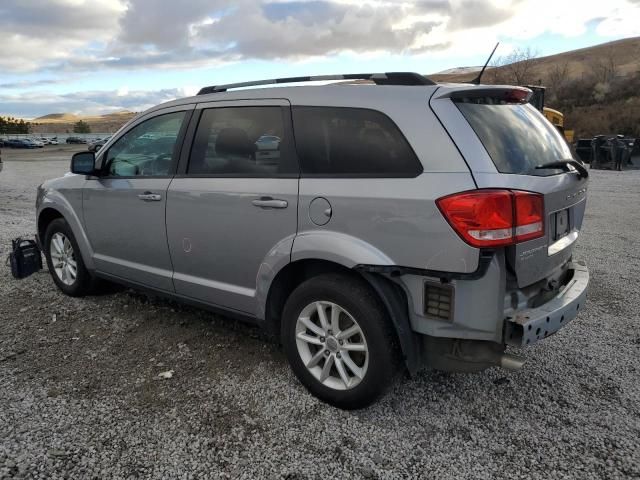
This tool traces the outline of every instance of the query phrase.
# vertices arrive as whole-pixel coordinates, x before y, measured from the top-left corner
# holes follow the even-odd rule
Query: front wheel
[[[292,370],[309,391],[322,400],[334,406],[345,409],[354,409],[366,407],[380,397],[392,383],[397,369],[398,359],[395,336],[384,309],[376,295],[364,282],[356,278],[338,274],[327,274],[307,280],[294,290],[287,301],[283,315],[282,342]]]
[[[85,267],[77,242],[67,222],[62,217],[52,221],[46,231],[43,246],[48,268],[55,283],[62,292],[70,296],[83,296],[91,291],[93,284],[93,279]]]

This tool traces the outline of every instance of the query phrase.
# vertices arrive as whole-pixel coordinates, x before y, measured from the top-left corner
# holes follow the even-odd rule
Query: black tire
[[[395,379],[399,363],[399,356],[396,337],[385,309],[377,295],[362,279],[342,274],[324,274],[305,281],[292,292],[287,301],[283,312],[281,337],[283,346],[291,368],[302,384],[314,395],[323,401],[338,408],[349,410],[363,408],[373,403],[388,389]],[[368,365],[362,379],[353,387],[342,390],[332,388],[322,383],[305,365],[297,346],[296,327],[300,315],[305,308],[318,301],[336,304],[347,312],[359,326],[364,336],[368,352]],[[325,355],[329,350],[329,338],[320,337],[326,344],[316,347],[314,353],[324,350]],[[337,353],[327,354],[342,359],[346,367],[346,359]],[[330,370],[335,374],[339,373],[334,363]],[[342,352],[342,355],[349,356],[353,352]],[[335,342],[331,344],[335,349]]]
[[[76,240],[71,229],[65,220],[61,218],[57,218],[50,223],[46,230],[42,244],[48,268],[55,284],[64,294],[74,297],[78,297],[86,295],[93,292],[95,284],[94,279],[87,270],[83,260]],[[56,272],[53,263],[51,255],[51,243],[53,236],[58,233],[64,235],[69,241],[72,247],[74,258],[76,262],[76,276],[73,282],[69,284],[65,283]]]

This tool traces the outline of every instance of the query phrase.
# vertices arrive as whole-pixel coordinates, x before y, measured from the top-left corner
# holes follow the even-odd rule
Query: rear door
[[[586,202],[587,179],[574,170],[567,172],[561,169],[535,168],[549,163],[573,158],[570,148],[555,127],[544,118],[534,107],[521,101],[520,90],[481,86],[471,89],[467,86],[459,89],[444,88],[432,96],[431,105],[460,149],[471,170],[478,188],[503,188],[528,191],[543,194],[545,211],[545,236],[517,244],[507,249],[507,259],[516,276],[518,285],[522,287],[551,276],[565,266],[571,255],[582,225]]]
[[[265,100],[218,102],[198,105],[194,118],[197,126],[191,152],[181,160],[179,172],[168,189],[166,217],[169,247],[174,269],[174,284],[177,293],[197,300],[250,314],[257,314],[256,291],[261,272],[267,273],[278,262],[288,263],[297,225],[298,175],[297,161],[294,153],[289,102],[285,100]]]

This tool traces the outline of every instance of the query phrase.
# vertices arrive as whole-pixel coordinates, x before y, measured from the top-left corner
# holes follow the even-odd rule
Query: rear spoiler
[[[528,88],[516,86],[499,86],[481,85],[477,86],[469,85],[456,85],[455,88],[442,87],[435,93],[435,98],[467,99],[490,98],[499,99],[509,103],[527,103],[533,94],[532,90]]]

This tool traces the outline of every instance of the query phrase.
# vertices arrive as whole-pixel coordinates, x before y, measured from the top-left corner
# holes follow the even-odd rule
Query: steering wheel
[[[168,172],[170,163],[172,159],[172,153],[164,153],[159,155],[154,159],[144,163],[142,168],[141,175],[147,176],[162,175],[166,175]]]

